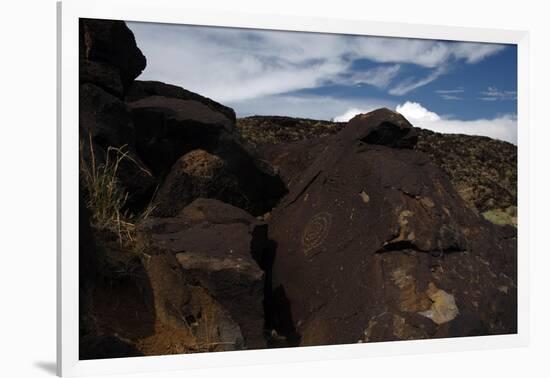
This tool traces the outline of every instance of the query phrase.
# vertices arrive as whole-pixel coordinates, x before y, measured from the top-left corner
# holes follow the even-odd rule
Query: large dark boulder
[[[100,62],[96,62],[82,59],[79,67],[80,83],[84,84],[88,83],[96,85],[118,98],[123,98],[124,88],[120,76],[119,71],[116,67]]]
[[[201,95],[177,86],[156,81],[143,81],[135,80],[128,89],[125,98],[126,102],[133,102],[151,96],[160,96],[184,100],[192,100],[200,102],[213,110],[222,114],[227,117],[233,124],[237,118],[233,109]]]
[[[172,215],[174,209],[180,209],[193,199],[203,195],[223,200],[242,207],[254,215],[259,215],[269,211],[286,192],[284,184],[268,165],[260,160],[239,142],[239,137],[233,133],[234,122],[224,114],[205,103],[199,101],[154,95],[129,103],[135,127],[137,152],[147,166],[151,167],[155,175],[160,176],[169,175],[160,194],[158,215]],[[190,179],[191,175],[186,171],[189,161],[193,160],[192,165],[207,165],[218,158],[223,166],[214,176],[224,178],[223,182],[214,183],[211,179]],[[202,155],[204,162],[197,158],[196,153],[182,158],[186,154],[199,149],[208,152]],[[224,182],[228,185],[225,189],[220,187]],[[171,208],[171,212],[162,211]],[[210,174],[215,174],[211,169]],[[197,185],[200,180],[202,184]]]
[[[256,147],[261,158],[268,162],[285,183],[287,187],[292,186],[300,176],[319,155],[322,154],[330,140],[330,137],[324,137],[322,138],[307,139],[288,143],[283,142],[274,144],[267,144]]]
[[[186,206],[194,200],[201,197],[218,199],[222,201],[247,210],[256,215],[262,214],[269,210],[275,203],[277,196],[273,198],[264,198],[266,193],[261,193],[257,187],[251,185],[248,181],[251,175],[257,175],[258,171],[243,171],[243,166],[239,164],[239,160],[235,161],[218,156],[201,149],[197,149],[189,152],[184,155],[176,162],[160,187],[154,201],[154,207],[153,214],[161,216],[175,216]],[[274,181],[273,177],[268,178]]]
[[[138,211],[148,205],[157,185],[157,180],[147,166],[142,162],[137,153],[134,142],[135,138],[134,126],[128,110],[125,103],[112,94],[93,84],[80,84],[79,119],[80,149],[82,168],[90,172],[106,172],[97,168],[109,161],[112,168],[119,159],[116,175],[117,179],[124,191],[129,194],[125,205],[132,211]]]
[[[439,133],[428,130],[416,128],[418,139],[415,149],[429,155],[435,163],[447,173],[454,187],[469,206],[490,221],[499,225],[517,225],[517,146],[506,142],[481,136]],[[255,147],[262,158],[271,163],[285,181],[291,185],[291,176],[307,167],[318,153],[322,153],[324,145],[330,140],[329,136],[339,132],[348,123],[298,118],[271,116],[253,116],[237,119],[237,127],[245,142]]]
[[[104,88],[117,96],[122,97],[124,89],[128,87],[135,78],[140,75],[146,65],[146,59],[137,46],[134,35],[123,21],[117,21],[93,19],[80,19],[79,23],[80,31],[80,68],[81,82],[91,82]]]
[[[152,96],[129,103],[136,130],[136,146],[140,155],[146,163],[157,174],[166,174],[179,157],[193,149],[202,148],[208,150],[216,149],[220,143],[220,139],[224,136],[230,141],[228,130],[232,128],[230,119],[195,100],[184,100],[159,96]]]
[[[265,347],[263,302],[264,283],[264,272],[260,266],[269,247],[266,227],[245,211],[219,201],[210,199],[197,199],[173,218],[149,218],[140,227],[144,242],[144,253],[148,255],[156,268],[151,268],[151,280],[157,299],[157,313],[162,313],[166,318],[167,307],[186,313],[185,305],[189,300],[184,299],[182,294],[169,296],[172,292],[180,290],[185,286],[181,284],[183,278],[190,286],[204,289],[209,296],[223,307],[226,313],[238,326],[243,338],[243,344],[235,347],[258,348]],[[153,270],[163,271],[168,275],[156,274]]]
[[[157,180],[136,153],[134,126],[126,105],[123,101],[124,91],[143,70],[146,63],[145,58],[137,46],[133,34],[123,21],[88,19],[79,19],[79,61],[80,79],[79,102],[79,125],[82,169],[98,173],[100,166],[110,161],[113,167],[119,159],[116,175],[118,183],[128,195],[125,207],[134,213],[140,211],[148,205],[157,185]]]
[[[360,114],[351,119],[345,132],[351,138],[369,144],[383,145],[396,148],[414,148],[418,139],[417,131],[412,126],[403,116],[386,108],[382,108],[374,112],[364,114]]]
[[[96,85],[87,83],[80,85],[79,98],[79,122],[81,138],[86,139],[92,138],[92,140],[104,149],[110,146],[117,147],[130,143],[135,139],[133,123],[128,110],[124,102]]]
[[[297,336],[301,345],[312,345],[509,333],[516,333],[516,243],[514,231],[492,225],[467,207],[442,171],[425,155],[414,150],[415,137],[410,125],[402,116],[387,110],[378,110],[355,118],[344,129],[329,140],[325,149],[289,188],[289,193],[273,212],[268,234],[277,244],[273,273],[273,307],[277,310],[270,322],[280,333]]]

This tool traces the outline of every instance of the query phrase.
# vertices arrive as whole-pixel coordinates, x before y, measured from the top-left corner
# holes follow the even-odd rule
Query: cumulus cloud
[[[517,145],[517,117],[512,114],[499,116],[491,119],[464,120],[452,119],[438,114],[427,109],[418,103],[408,101],[397,106],[396,111],[401,114],[411,122],[414,126],[442,133],[476,135],[487,136],[496,139],[507,141]]]
[[[208,96],[221,102],[238,101],[279,94],[310,88],[316,88],[328,83],[348,84],[367,84],[382,88],[389,88],[394,95],[402,95],[430,82],[445,73],[442,67],[455,60],[474,63],[499,52],[505,46],[501,45],[392,38],[277,31],[265,31],[162,24],[129,22],[128,25],[134,32],[138,45],[147,57],[147,67],[139,79],[158,80],[176,84]],[[420,79],[408,78],[392,86],[400,73],[400,64],[412,64],[430,69],[431,73]],[[366,70],[356,70],[352,62],[363,59],[369,60],[380,65]]]
[[[408,101],[403,104],[396,106],[396,112],[400,113],[404,116],[410,121],[412,120],[422,122],[429,122],[440,121],[441,117],[436,113],[432,112],[425,108],[421,104],[414,102],[410,102]]]

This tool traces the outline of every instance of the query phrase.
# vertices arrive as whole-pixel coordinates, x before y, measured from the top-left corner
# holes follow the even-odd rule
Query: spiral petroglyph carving
[[[303,232],[302,237],[302,245],[304,249],[304,252],[307,256],[311,250],[318,246],[323,242],[329,231],[331,225],[332,217],[330,213],[326,212],[322,212],[313,216],[307,224]]]

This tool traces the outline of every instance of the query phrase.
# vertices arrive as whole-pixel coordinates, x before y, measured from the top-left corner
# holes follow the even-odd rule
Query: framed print
[[[527,236],[528,37],[526,32],[412,25],[192,10],[172,2],[116,1],[105,4],[80,1],[59,4],[59,145],[58,372],[64,376],[174,370],[191,368],[519,346],[527,344]]]

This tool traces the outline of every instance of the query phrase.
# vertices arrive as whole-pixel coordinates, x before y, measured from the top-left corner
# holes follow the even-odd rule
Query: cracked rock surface
[[[242,335],[241,346],[237,345],[235,349],[265,347],[263,302],[265,273],[260,266],[263,252],[267,245],[266,227],[245,211],[214,199],[199,198],[186,207],[176,217],[162,218],[151,218],[141,224],[141,229],[144,246],[143,251],[152,261],[161,259],[160,267],[168,266],[167,261],[173,262],[173,272],[166,273],[181,276],[179,285],[176,281],[169,285],[165,285],[166,277],[161,274],[155,275],[152,270],[154,266],[146,263],[153,290],[157,293],[156,298],[157,314],[185,313],[187,300],[182,299],[185,295],[189,295],[186,285],[204,288],[214,301],[220,304],[231,321],[236,323]],[[178,289],[181,294],[167,296]],[[219,342],[236,342],[223,339]]]
[[[493,225],[470,209],[458,194],[443,171],[426,155],[414,150],[414,131],[402,116],[385,108],[355,118],[340,132],[329,139],[324,150],[289,188],[289,193],[272,213],[269,236],[278,244],[273,269],[274,300],[280,312],[274,318],[274,327],[281,333],[294,334],[300,345],[336,344],[364,341],[366,331],[368,341],[509,333],[516,332],[515,305],[516,301],[515,234],[513,230]]]

